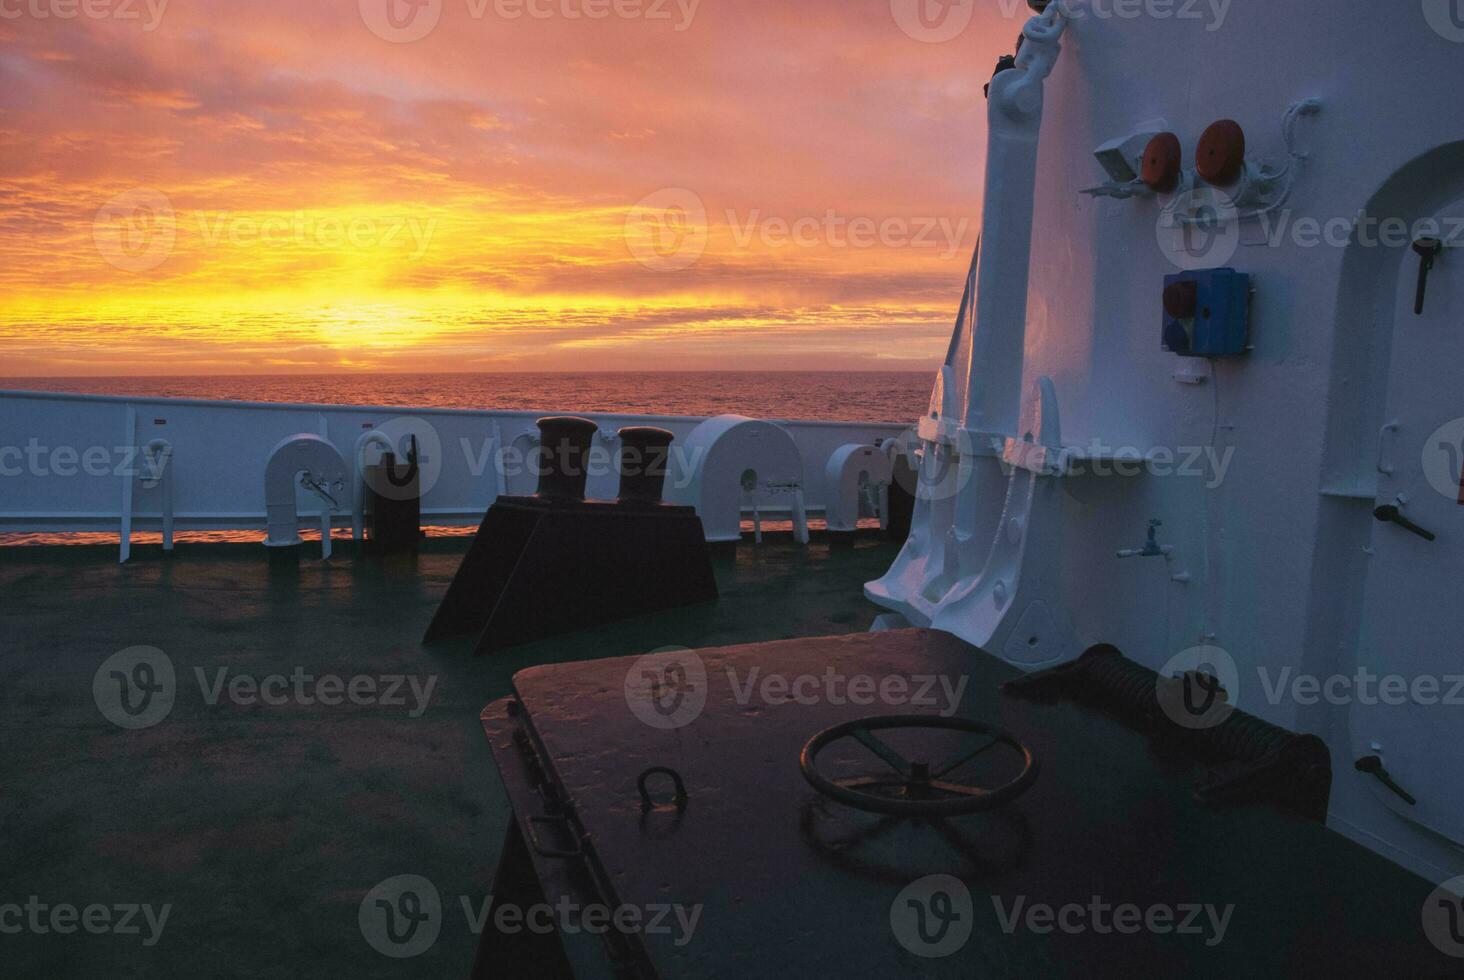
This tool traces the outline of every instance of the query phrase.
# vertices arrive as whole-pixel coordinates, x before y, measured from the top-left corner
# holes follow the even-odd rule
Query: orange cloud
[[[141,16],[49,16],[54,0],[27,0],[0,19],[0,200],[0,351],[10,375],[485,369],[927,367],[942,353],[977,225],[984,111],[981,68],[1010,46],[1019,22],[987,9],[953,40],[927,44],[901,29],[887,0],[378,0],[134,3]],[[438,19],[421,39],[399,43],[382,37],[421,6]],[[670,195],[681,205],[641,214],[637,203]]]

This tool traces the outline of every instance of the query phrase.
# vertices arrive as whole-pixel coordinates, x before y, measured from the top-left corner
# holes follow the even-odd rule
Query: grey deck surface
[[[116,566],[114,547],[0,549],[0,682],[4,682],[0,766],[0,926],[6,903],[38,905],[42,933],[28,922],[19,934],[0,933],[0,975],[8,977],[465,977],[477,945],[461,901],[477,906],[487,894],[509,814],[478,716],[484,705],[511,692],[512,673],[535,664],[618,656],[675,644],[695,648],[866,630],[879,610],[862,599],[861,584],[885,571],[896,549],[880,539],[863,538],[850,550],[772,542],[716,558],[720,603],[649,617],[480,658],[467,656],[464,642],[425,649],[418,642],[466,547],[466,541],[430,541],[414,564],[351,559],[304,562],[297,576],[271,574],[258,545],[183,545],[167,560],[155,546],[139,548],[129,566]],[[296,670],[342,677],[405,675],[436,685],[420,718],[410,688],[401,688],[406,704],[238,704],[227,695],[210,705],[207,687],[220,677],[290,675]],[[389,959],[367,945],[356,918],[363,897],[378,881],[403,873],[425,876],[440,890],[445,911],[440,939],[413,960]],[[166,718],[149,728],[127,731],[106,720],[93,697],[93,677],[107,657],[137,644],[160,648],[177,671],[177,700]],[[152,930],[138,913],[139,934],[57,934],[49,917],[56,906],[172,906],[156,945],[143,945]]]

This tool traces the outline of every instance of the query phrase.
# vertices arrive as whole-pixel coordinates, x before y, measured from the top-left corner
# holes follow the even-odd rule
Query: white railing
[[[445,526],[476,524],[499,493],[532,493],[537,479],[523,457],[536,444],[538,412],[521,412],[216,401],[0,390],[0,532],[58,533],[76,531],[128,533],[135,531],[262,530],[266,527],[265,468],[273,449],[287,436],[303,433],[321,437],[337,448],[352,470],[351,480],[360,481],[358,444],[368,432],[417,433],[423,457],[422,523]],[[824,470],[840,446],[899,437],[906,425],[850,422],[779,421],[793,437],[803,458],[805,501],[810,512],[823,512],[828,497]],[[608,435],[627,425],[655,425],[673,431],[680,442],[703,418],[586,413]],[[591,468],[587,496],[613,498],[619,481],[613,463]],[[334,527],[352,527],[351,487],[334,517]],[[614,438],[603,440],[604,459],[613,459]],[[301,522],[310,523],[308,498],[302,497]],[[166,444],[166,454],[148,448]]]

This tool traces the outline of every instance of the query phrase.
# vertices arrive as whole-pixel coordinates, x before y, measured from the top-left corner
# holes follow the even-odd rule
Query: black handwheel
[[[972,720],[921,715],[875,716],[846,722],[821,731],[806,743],[800,755],[800,767],[806,780],[819,792],[846,805],[873,812],[904,816],[937,817],[975,813],[1002,806],[1025,792],[1038,776],[1039,764],[1029,748],[1005,730]],[[961,731],[987,737],[985,742],[973,750],[939,765],[907,760],[872,732],[893,729],[936,729]],[[816,765],[818,754],[832,743],[845,738],[854,738],[886,763],[896,775],[830,779],[819,772]],[[982,787],[949,780],[943,777],[997,744],[1019,753],[1024,763],[1021,772],[1009,782],[995,787]],[[871,790],[886,790],[886,795]]]

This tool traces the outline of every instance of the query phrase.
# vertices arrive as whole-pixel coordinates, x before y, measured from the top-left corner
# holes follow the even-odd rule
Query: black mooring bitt
[[[394,453],[384,451],[378,465],[365,467],[362,477],[365,488],[365,553],[377,555],[411,554],[417,552],[421,538],[420,471],[414,439],[405,464],[399,464]]]
[[[642,614],[716,600],[717,589],[701,523],[693,508],[660,503],[671,432],[642,428],[622,430],[620,499],[612,501],[583,500],[588,451],[595,429],[586,419],[542,419],[540,492],[530,497],[502,497],[489,508],[424,638],[425,644],[463,635],[476,636],[475,651],[480,654]]]
[[[584,499],[588,474],[587,463],[589,452],[598,427],[592,420],[572,416],[543,417],[536,422],[540,431],[539,459],[539,481],[535,496],[543,498],[575,501]]]
[[[653,427],[628,427],[620,430],[621,448],[619,462],[620,479],[618,501],[624,505],[629,503],[656,505],[661,503],[674,434],[667,430]]]

